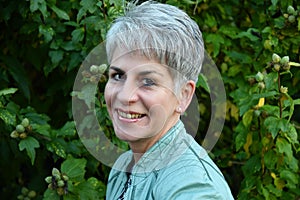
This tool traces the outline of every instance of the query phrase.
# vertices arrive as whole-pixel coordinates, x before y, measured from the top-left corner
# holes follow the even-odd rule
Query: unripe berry
[[[55,178],[56,182],[57,181],[61,180],[61,176],[58,174],[56,174],[52,176]]]
[[[22,126],[26,128],[27,127],[29,126],[29,122],[28,118],[24,118],[21,123]]]
[[[48,184],[52,182],[52,176],[49,176],[45,178],[46,183],[48,183]]]
[[[36,197],[37,194],[36,193],[34,190],[31,190],[28,194],[29,199],[30,198],[32,198]]]
[[[13,133],[10,134],[10,137],[14,138],[18,138],[19,137],[19,133],[15,130],[11,132]]]
[[[258,117],[260,116],[261,112],[260,110],[255,110],[254,113],[255,116]]]
[[[52,184],[51,182],[49,185],[48,183],[48,189],[54,189],[53,185]]]
[[[265,87],[265,83],[264,82],[260,82],[259,81],[258,86],[260,89],[264,89]]]
[[[23,195],[19,195],[18,194],[17,199],[22,200],[24,199],[24,196]]]
[[[256,81],[260,82],[263,81],[264,77],[264,75],[260,72],[258,72],[255,76]]]
[[[293,14],[295,11],[294,7],[290,5],[289,5],[287,9],[288,14]]]
[[[281,86],[280,91],[281,93],[286,94],[288,92],[288,88],[286,87]]]
[[[286,20],[289,16],[289,14],[285,13],[283,15],[285,19],[286,17]]]
[[[58,187],[60,188],[57,188],[57,191],[58,195],[62,196],[63,194],[64,196],[64,192],[65,193],[63,188],[62,187]]]
[[[281,58],[280,63],[280,64],[284,65],[289,63],[289,56],[285,56]]]
[[[63,187],[65,184],[63,180],[59,180],[58,182],[57,180],[57,186],[59,187]]]
[[[272,44],[271,40],[265,40],[264,44],[264,48],[267,49],[271,50],[272,48]]]
[[[95,84],[97,84],[99,81],[99,77],[95,75],[94,75],[90,77],[90,81]]]
[[[88,78],[91,76],[91,73],[90,73],[85,70],[82,71],[82,76]]]
[[[94,65],[93,64],[90,68],[90,72],[94,74],[97,74],[98,72],[98,66]]]
[[[16,126],[16,131],[19,133],[23,133],[25,130],[24,126],[20,124]]]
[[[27,196],[27,195],[29,191],[26,187],[22,187],[21,192],[23,195]]]
[[[107,68],[107,65],[106,64],[102,64],[98,66],[98,72],[101,74],[103,74]]]
[[[290,23],[294,23],[296,20],[295,16],[293,15],[289,15],[288,20]]]
[[[30,200],[30,198],[28,197],[24,197],[24,200]]]
[[[52,174],[53,176],[58,175],[60,175],[60,171],[56,168],[53,168],[52,170]]]
[[[28,135],[24,132],[19,135],[19,136],[21,139],[25,139],[27,136]]]
[[[66,175],[64,174],[63,173],[62,178],[64,181],[68,181],[69,179],[70,178]]]
[[[283,65],[283,69],[287,71],[290,70],[290,65],[291,64],[287,63]]]
[[[272,57],[272,61],[275,63],[279,63],[281,59],[281,57],[275,53],[273,53]]]
[[[32,130],[32,126],[30,125],[25,128],[25,129],[27,132],[31,132]]]
[[[276,64],[278,63],[274,64],[274,67],[275,71],[278,71],[276,72],[280,71],[281,66],[279,65],[281,64]]]

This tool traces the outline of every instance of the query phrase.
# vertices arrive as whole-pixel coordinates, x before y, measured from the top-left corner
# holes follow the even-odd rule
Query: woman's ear
[[[191,102],[192,98],[194,94],[196,85],[194,81],[190,80],[186,82],[181,89],[180,92],[179,106],[181,110],[182,113],[185,112]]]

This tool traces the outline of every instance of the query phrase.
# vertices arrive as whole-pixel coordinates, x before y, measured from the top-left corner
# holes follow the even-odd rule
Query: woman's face
[[[108,111],[112,120],[115,132],[118,138],[125,141],[132,142],[143,140],[157,140],[173,126],[179,120],[179,114],[175,111],[179,103],[174,93],[174,83],[170,73],[167,67],[154,60],[150,60],[145,57],[138,54],[127,54],[123,55],[119,53],[115,53],[112,60],[109,70],[109,78],[105,90],[105,98]]]

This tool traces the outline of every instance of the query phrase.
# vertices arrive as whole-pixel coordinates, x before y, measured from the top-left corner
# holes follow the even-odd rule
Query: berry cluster
[[[289,56],[285,56],[281,58],[280,56],[274,53],[272,56],[272,59],[271,66],[273,66],[273,69],[278,72],[285,71],[289,71],[291,66],[290,67]],[[281,93],[286,94],[288,92],[288,88],[283,86],[281,86],[279,90],[280,90]]]
[[[22,200],[29,200],[34,198],[38,195],[37,194],[34,190],[29,190],[28,188],[24,187],[21,189],[21,194],[17,196],[17,199]]]
[[[90,81],[92,83],[96,84],[100,81],[101,82],[105,82],[106,80],[106,76],[104,74],[107,68],[107,66],[106,64],[105,64],[98,65],[92,65],[88,71],[84,70],[82,72],[82,76],[83,76],[85,80]]]
[[[11,131],[13,132],[9,135],[13,138],[19,138],[23,139],[27,137],[28,135],[32,130],[32,125],[31,127],[30,122],[28,118],[24,118],[21,123],[16,126],[14,131]]]
[[[296,21],[296,17],[300,14],[300,12],[297,11],[297,9],[296,11],[294,7],[290,5],[291,6],[288,6],[287,10],[287,14],[286,12],[283,16],[287,19],[289,23],[294,23]]]
[[[289,56],[285,56],[281,58],[280,56],[275,53],[273,53],[272,58],[272,62],[270,63],[274,70],[278,72],[283,70],[286,71],[290,70]]]
[[[52,171],[52,176],[49,176],[45,178],[45,181],[49,184],[48,187],[49,189],[56,190],[58,194],[59,195],[61,196],[68,193],[68,184],[67,182],[69,179],[67,175],[61,173],[57,168],[53,168]]]

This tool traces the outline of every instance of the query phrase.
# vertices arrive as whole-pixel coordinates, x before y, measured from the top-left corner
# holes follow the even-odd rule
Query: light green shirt
[[[107,187],[106,200],[116,200],[120,199],[129,200],[210,200],[232,200],[233,198],[227,183],[219,169],[213,162],[203,148],[195,141],[193,137],[186,133],[183,123],[180,120],[176,125],[169,130],[164,136],[147,151],[133,167],[131,171],[126,170],[132,159],[132,151],[125,152],[115,163],[110,173]]]

